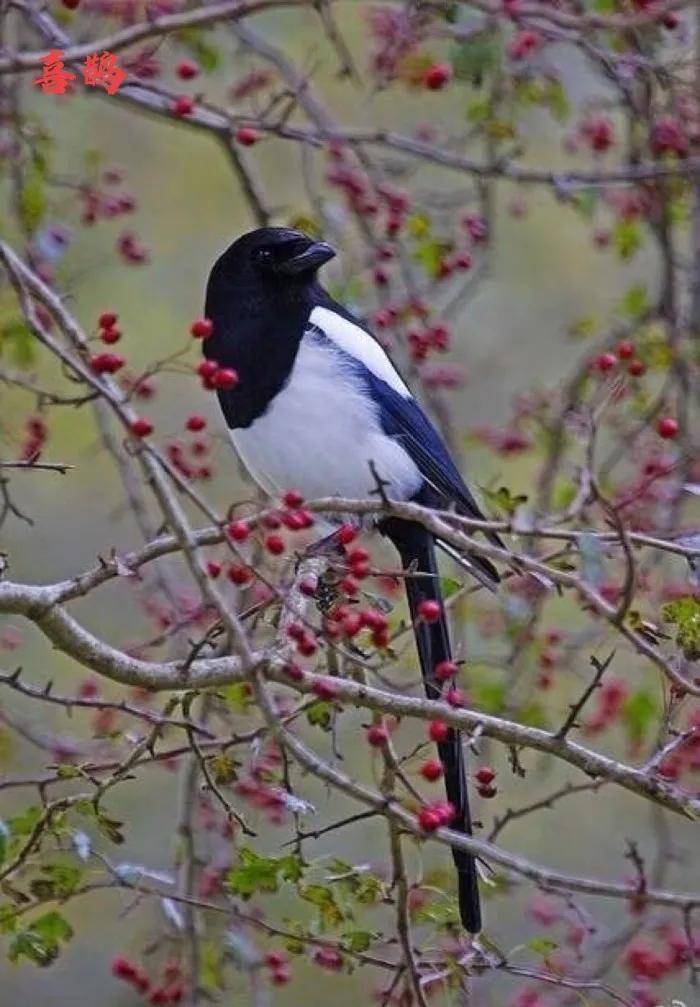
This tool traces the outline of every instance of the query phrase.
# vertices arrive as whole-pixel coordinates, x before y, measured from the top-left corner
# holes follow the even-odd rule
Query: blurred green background
[[[60,271],[69,289],[69,307],[90,331],[100,310],[117,310],[130,365],[135,371],[187,344],[189,322],[202,312],[204,281],[215,257],[233,238],[254,224],[223,150],[212,139],[185,126],[148,117],[117,101],[78,94],[66,99],[37,94],[23,77],[29,113],[48,126],[54,138],[53,163],[57,174],[81,174],[86,148],[99,151],[105,165],[120,164],[141,207],[128,224],[152,252],[148,265],[125,267],[112,248],[124,220],[76,227],[75,199],[68,191],[56,200],[55,219],[75,226],[74,240]],[[569,324],[586,315],[609,323],[620,298],[633,282],[656,283],[657,265],[652,252],[638,254],[628,265],[593,246],[591,226],[542,188],[496,187],[496,215],[487,273],[454,325],[455,345],[450,358],[466,368],[466,387],[449,398],[459,429],[505,422],[514,392],[561,381],[583,351],[565,335]],[[120,552],[138,544],[138,533],[124,508],[122,487],[110,459],[96,447],[95,429],[86,411],[54,410],[46,458],[75,466],[67,476],[16,476],[13,496],[35,523],[8,522],[1,534],[15,580],[50,582],[87,568],[112,545]],[[691,849],[690,826],[668,818],[615,788],[573,799],[507,830],[503,845],[550,867],[617,880],[631,873],[623,855],[626,838],[634,836],[651,864],[661,838],[667,885],[682,890],[700,885],[699,865],[674,853]],[[138,998],[108,976],[114,953],[138,953],[163,921],[154,904],[131,906],[124,894],[94,895],[66,907],[77,935],[49,972],[0,960],[0,1003],[130,1005]],[[336,62],[310,16],[277,13],[256,19],[256,26],[304,65],[314,65],[314,81],[338,119],[347,123],[385,125],[407,133],[422,119],[454,131],[463,127],[466,86],[437,97],[394,88],[375,94],[336,79]],[[111,856],[163,869],[172,861],[176,775],[149,767],[137,782],[117,787],[107,807],[128,825],[126,844]],[[158,377],[158,395],[144,410],[156,420],[158,439],[179,433],[187,411],[205,412],[218,438],[216,476],[206,491],[221,510],[242,492],[216,403],[189,374]],[[260,142],[249,155],[281,223],[309,210],[300,177],[300,152],[294,144],[271,138]],[[486,744],[482,754],[500,768],[498,801],[477,808],[487,825],[495,812],[526,803],[580,777],[527,752],[527,779],[512,776],[500,749]],[[129,586],[114,582],[74,608],[77,616],[111,642],[147,638],[148,629]],[[295,984],[268,994],[273,1004],[366,1003],[379,978],[364,968],[341,980],[295,964]],[[33,682],[55,681],[65,693],[84,677],[19,620],[9,620],[23,630],[24,642],[19,652],[1,655],[4,667],[20,661]],[[523,887],[487,903],[488,934],[505,950],[539,933],[521,912],[532,891]],[[385,858],[385,830],[365,823],[320,839],[312,851],[375,864]],[[467,452],[466,469],[476,486],[507,483],[514,492],[531,492],[532,462],[501,460],[474,446]],[[524,164],[563,164],[562,128],[543,110],[532,110],[520,121],[528,141]],[[34,729],[62,734],[83,733],[87,717],[3,697],[1,703]],[[223,57],[221,69],[196,83],[211,98],[219,97],[251,65],[223,30],[214,35]],[[23,776],[47,764],[47,756],[3,728],[0,743],[3,773]],[[549,54],[575,99],[597,93],[581,64],[552,49]],[[410,188],[462,189],[470,179],[415,163]],[[356,754],[358,772],[368,762],[357,715],[345,712],[340,723],[341,747]],[[14,417],[26,415],[28,399],[0,385],[3,439],[11,444]],[[361,66],[367,57],[363,23],[348,4],[340,20]],[[323,821],[346,812],[342,804],[319,787],[303,785]],[[517,985],[504,977],[475,997],[475,1003],[502,1007]],[[627,915],[616,901],[597,900],[594,910],[603,927],[617,928]],[[653,686],[654,677],[642,662],[620,651],[615,668]],[[340,257],[326,271],[341,285],[357,272],[358,259]],[[25,793],[0,792],[2,818],[27,803]],[[57,380],[57,370],[40,357],[35,371],[44,383]],[[221,1002],[247,1003],[242,979]],[[615,733],[595,742],[624,753],[624,739]],[[425,850],[427,866],[446,866],[446,852]],[[275,850],[280,833],[259,820],[268,847]],[[553,609],[553,622],[570,620],[568,603]],[[164,40],[158,56],[169,63],[175,43]],[[516,194],[527,211],[516,219],[509,209]],[[293,915],[298,908],[285,896],[274,903]],[[667,992],[692,1001],[685,986]],[[322,752],[328,742],[313,735]]]

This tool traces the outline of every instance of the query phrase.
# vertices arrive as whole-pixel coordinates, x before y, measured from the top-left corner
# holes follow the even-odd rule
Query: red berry
[[[185,117],[191,114],[194,109],[194,103],[193,99],[187,96],[180,96],[172,103],[171,108],[173,114],[180,117]]]
[[[280,535],[272,534],[265,538],[265,548],[273,555],[281,555],[285,549],[285,543],[283,538]]]
[[[235,133],[235,138],[237,142],[244,146],[252,146],[259,140],[260,136],[259,132],[251,126],[240,126]]]
[[[113,976],[128,980],[132,979],[138,972],[138,967],[124,956],[116,956],[111,963],[111,972]]]
[[[176,67],[176,73],[179,78],[183,80],[189,80],[195,78],[200,72],[199,66],[194,62],[190,60],[184,60]]]
[[[356,580],[351,576],[346,576],[341,580],[340,585],[342,591],[349,596],[353,596],[357,594],[359,590],[359,586]]]
[[[301,667],[297,664],[291,661],[289,661],[284,664],[283,669],[284,673],[294,681],[302,681],[304,677],[304,673]]]
[[[497,793],[497,787],[490,785],[480,785],[477,789],[480,796],[486,799],[493,798]]]
[[[284,951],[274,949],[267,952],[265,956],[265,963],[268,967],[273,969],[285,966],[288,962],[288,956]]]
[[[347,561],[352,565],[368,562],[369,558],[369,552],[364,548],[358,546],[347,552]]]
[[[217,561],[208,561],[206,565],[206,570],[208,575],[213,579],[218,578],[221,573],[222,569],[222,564]]]
[[[103,312],[98,319],[98,325],[100,329],[109,329],[115,326],[119,316],[113,312]]]
[[[636,359],[632,359],[628,366],[628,372],[631,376],[638,377],[642,376],[646,371],[646,366],[643,361]]]
[[[661,417],[657,423],[657,431],[660,437],[664,439],[672,439],[678,434],[679,428],[678,422],[673,417]]]
[[[456,707],[463,707],[465,702],[464,695],[461,690],[455,687],[451,687],[445,694],[445,698],[449,705]]]
[[[442,607],[438,601],[426,599],[419,603],[418,610],[419,617],[424,621],[428,623],[432,623],[436,622],[440,619],[442,612]]]
[[[448,801],[435,805],[433,809],[440,819],[441,824],[446,825],[450,824],[454,819],[456,815],[456,811],[454,806],[449,802]]]
[[[112,345],[119,341],[122,334],[120,330],[115,327],[103,329],[100,334],[100,338],[102,342],[108,345]]]
[[[386,727],[382,725],[374,724],[367,729],[366,736],[367,740],[370,745],[374,747],[380,747],[389,740],[389,733]]]
[[[297,490],[288,490],[283,497],[283,502],[285,506],[294,509],[301,507],[305,501],[303,497]]]
[[[213,323],[210,319],[202,317],[196,320],[190,325],[190,333],[194,338],[205,339],[211,336],[213,331]]]
[[[370,608],[362,610],[359,614],[363,625],[375,632],[380,632],[388,627],[388,620],[385,614],[376,609]]]
[[[343,524],[338,530],[336,537],[339,544],[346,545],[353,541],[357,536],[357,528],[350,524]]]
[[[617,347],[617,354],[620,359],[629,359],[633,357],[634,353],[634,344],[629,340],[622,340]]]
[[[437,829],[442,825],[441,815],[435,810],[431,808],[423,808],[418,816],[419,825],[424,831],[429,832],[435,831]]]
[[[80,0],[62,0],[62,4],[65,8],[69,10],[73,10],[77,9],[80,3]]]
[[[434,673],[435,678],[439,681],[445,681],[453,677],[458,672],[458,665],[453,661],[445,660],[440,662],[435,666]]]
[[[450,65],[445,63],[438,64],[434,64],[426,69],[423,75],[423,83],[426,88],[432,90],[440,90],[452,79],[452,69]]]
[[[227,535],[236,542],[243,542],[247,540],[250,534],[250,529],[248,523],[242,520],[239,520],[229,523],[226,529]]]
[[[475,774],[475,778],[479,784],[486,785],[490,784],[494,780],[496,775],[495,770],[491,767],[487,765],[479,767]]]
[[[217,361],[206,359],[201,361],[196,370],[199,376],[206,380],[211,380],[217,372],[219,368]]]
[[[440,778],[443,773],[443,768],[441,762],[437,759],[430,759],[425,761],[421,767],[420,772],[426,781],[433,782]]]
[[[288,966],[283,966],[274,969],[271,973],[270,980],[273,985],[280,986],[287,984],[291,979],[291,972]]]
[[[616,366],[617,362],[616,356],[612,353],[607,352],[599,355],[594,361],[596,369],[603,373],[607,372]]]
[[[194,432],[198,432],[202,430],[206,427],[206,419],[199,414],[191,414],[187,419],[185,426],[188,431]]]
[[[309,577],[301,581],[298,586],[300,593],[307,597],[312,598],[316,596],[317,588],[318,587],[317,582],[314,578]]]
[[[131,430],[134,435],[140,438],[148,436],[153,432],[154,426],[150,420],[144,417],[136,417],[131,423]]]
[[[448,738],[450,731],[450,726],[441,721],[431,721],[428,731],[429,736],[434,742],[439,743],[443,742]]]
[[[114,374],[123,367],[125,361],[123,357],[117,354],[109,352],[103,352],[93,355],[90,359],[91,369],[98,374]]]
[[[237,373],[234,369],[224,368],[219,368],[213,376],[212,381],[215,388],[221,390],[229,390],[235,387],[238,383],[239,378]]]
[[[250,583],[253,577],[253,571],[248,567],[235,564],[232,564],[228,570],[227,576],[232,583],[238,586],[242,586]]]
[[[334,700],[336,693],[335,685],[331,680],[320,678],[313,683],[312,690],[315,695],[320,698],[327,701]]]
[[[344,960],[342,955],[338,950],[328,947],[319,947],[314,954],[313,961],[318,965],[331,971],[338,971],[342,968]]]
[[[314,637],[310,633],[304,632],[300,639],[298,640],[296,649],[300,655],[308,657],[312,656],[317,651],[317,643]]]

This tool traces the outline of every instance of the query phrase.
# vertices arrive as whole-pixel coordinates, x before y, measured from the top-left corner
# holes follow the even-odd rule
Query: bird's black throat
[[[309,316],[315,305],[323,301],[325,294],[316,282],[273,284],[238,281],[215,267],[210,276],[207,288],[205,314],[213,322],[213,334],[203,343],[205,357],[218,361],[219,366],[234,369],[240,380],[234,389],[216,392],[229,429],[247,428],[267,410],[271,402],[284,387],[290,376]]]

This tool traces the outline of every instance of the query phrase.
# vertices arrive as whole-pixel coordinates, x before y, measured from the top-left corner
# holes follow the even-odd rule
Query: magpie
[[[290,228],[262,227],[235,240],[213,265],[207,284],[205,312],[214,329],[203,345],[205,356],[238,373],[236,387],[218,390],[218,398],[236,451],[255,482],[273,497],[293,487],[308,499],[333,495],[363,500],[376,491],[378,477],[389,499],[413,502],[478,518],[483,517],[441,438],[378,341],[366,326],[330,296],[317,279],[317,270],[335,256],[333,247]],[[442,689],[434,674],[436,666],[452,657],[438,574],[434,536],[419,523],[388,516],[379,522],[379,531],[389,538],[400,555],[423,679],[428,697],[439,698]],[[438,745],[448,799],[455,811],[452,827],[463,833],[472,834],[464,756],[459,733],[452,729]],[[461,922],[471,934],[482,930],[475,858],[454,848]],[[475,577],[491,588],[498,584],[498,572],[486,558],[473,555],[459,557]],[[435,623],[420,618],[421,602],[438,601],[442,615]]]

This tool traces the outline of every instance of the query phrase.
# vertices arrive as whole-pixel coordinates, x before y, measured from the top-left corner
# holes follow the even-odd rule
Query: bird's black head
[[[312,308],[329,297],[316,280],[317,270],[336,254],[328,244],[313,239],[297,230],[286,228],[261,228],[239,237],[218,259],[211,271],[207,285],[205,315],[213,324],[213,334],[203,341],[203,354],[222,366],[236,370],[240,382],[233,390],[218,392],[229,425],[245,426],[262,411],[288,378]]]
[[[236,240],[222,255],[213,267],[209,283],[235,291],[251,292],[257,290],[269,297],[295,291],[315,282],[316,273],[320,267],[334,257],[335,251],[325,242],[317,241],[294,229],[278,227],[266,227],[249,232]]]

